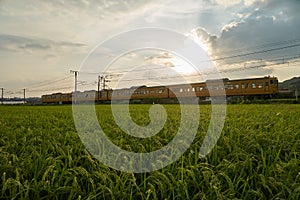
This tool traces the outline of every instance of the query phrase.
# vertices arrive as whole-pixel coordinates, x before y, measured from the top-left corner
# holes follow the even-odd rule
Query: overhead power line
[[[74,87],[72,86],[68,86],[70,87],[66,87],[52,88],[41,89],[33,90],[28,90],[31,92],[50,92],[48,91],[58,92],[62,90],[72,89]]]
[[[285,64],[296,63],[300,62],[300,60],[298,61],[293,61],[280,63],[264,64],[257,65],[251,66],[245,66],[237,68],[226,69],[220,70],[215,70],[209,71],[205,73],[196,74],[186,75],[167,76],[163,76],[151,78],[149,78],[149,80],[154,79],[152,80],[159,79],[166,79],[166,78],[170,79],[175,78],[179,78],[198,77],[202,75],[206,75],[218,73],[224,73],[240,71],[245,70],[253,69],[257,69],[266,67],[282,65]],[[139,80],[145,80],[145,77],[141,78],[138,78],[122,79],[122,81],[127,82],[131,82]],[[113,80],[111,81],[115,81],[117,80]]]
[[[226,60],[260,54],[266,53],[299,47],[300,45],[300,39],[296,39],[287,41],[281,41],[273,43],[265,44],[258,46],[245,48],[246,50],[251,49],[258,49],[251,52],[241,53],[241,51],[237,49],[233,51],[240,51],[236,55],[217,57],[211,60],[216,61]],[[297,63],[299,62],[300,54],[294,55],[296,56],[286,55],[281,57],[277,56],[271,59],[261,59],[257,61],[257,64],[249,63],[249,66],[245,65],[241,67],[228,68],[224,69],[220,69],[218,72],[225,73],[237,71],[253,69],[257,68],[257,69],[266,67],[275,66],[286,64]],[[27,86],[26,88],[26,92],[36,92],[55,91],[67,89],[71,89],[71,86],[61,87],[67,84],[62,82],[66,81],[72,77],[72,75],[66,75],[68,76],[58,77],[58,78]],[[129,72],[145,71],[145,69],[138,69],[133,70],[129,69],[120,70],[114,69],[114,71],[110,71],[108,72],[112,81],[114,81],[114,78],[124,75],[124,73]],[[153,77],[158,79],[163,78],[188,77],[199,76],[199,74],[195,75],[171,76],[167,76],[171,74],[167,74],[163,77]],[[78,71],[70,71],[75,74],[75,92],[77,91],[77,87],[80,82],[78,82]],[[7,94],[22,94],[22,88],[10,91],[6,91]],[[87,74],[108,75],[104,72],[91,72],[83,71],[79,73]],[[148,70],[153,70],[158,71],[167,69],[160,66],[155,67]],[[95,83],[85,82],[81,82],[81,86],[95,85]],[[142,80],[146,77],[141,78],[138,77],[137,79],[123,80],[121,81],[129,81]],[[217,72],[213,71],[208,71],[201,73],[204,75]],[[228,54],[228,52],[223,52],[216,54],[218,56]],[[228,66],[232,67],[235,63],[230,63]],[[0,88],[2,93],[1,97],[3,98],[3,88]],[[105,88],[105,81],[103,85],[102,80],[103,88]],[[259,49],[268,47],[269,48],[260,50]],[[235,64],[242,64],[241,61]],[[204,60],[200,62],[208,62]],[[160,75],[164,75],[164,73],[160,73]],[[25,93],[25,89],[23,92]]]
[[[210,60],[203,60],[200,62],[204,62],[217,61],[224,60],[236,58],[249,56],[252,55],[265,53],[275,51],[292,48],[299,47],[300,45],[300,43],[297,44],[289,45],[281,47],[274,48],[263,50],[246,53],[229,56],[226,56],[218,58],[214,58]],[[143,71],[146,69],[138,69],[132,70],[128,69],[130,70],[125,70],[111,71],[109,72],[115,75],[120,76],[124,73],[134,71],[134,72],[139,71]],[[98,74],[102,72],[88,72],[84,71],[80,73],[87,74]],[[155,67],[151,69],[153,70],[158,70],[162,69],[160,65],[159,67]],[[300,55],[295,56],[298,58],[299,56]],[[276,60],[283,59],[281,58],[280,58]],[[287,57],[286,59],[288,59]],[[261,60],[263,60],[262,58]],[[233,62],[232,64],[234,64]]]
[[[45,86],[50,85],[54,83],[60,82],[64,80],[68,79],[72,77],[70,74],[69,76],[67,76],[63,78],[56,80],[55,80],[48,82],[33,86],[29,87],[31,88],[35,88]]]
[[[282,47],[275,48],[264,50],[253,52],[241,54],[236,55],[232,56],[217,58],[211,60],[216,61],[222,60],[229,59],[230,59],[234,58],[247,56],[257,54],[265,53],[269,52],[274,51],[285,49],[292,48],[300,46],[300,44],[293,44],[295,45],[290,45]]]
[[[263,44],[259,45],[253,46],[242,48],[235,49],[227,51],[225,51],[214,53],[217,56],[226,55],[234,53],[239,53],[247,51],[249,52],[253,51],[257,51],[258,49],[269,48],[275,46],[291,44],[299,43],[300,39],[300,38],[294,38],[296,39],[289,40],[279,41],[268,43]]]

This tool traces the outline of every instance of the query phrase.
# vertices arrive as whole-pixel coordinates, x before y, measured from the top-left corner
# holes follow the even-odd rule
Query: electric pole
[[[3,104],[4,98],[3,96],[4,92],[4,88],[0,88],[1,90],[1,104]]]
[[[105,90],[106,84],[106,80],[107,76],[104,76],[103,79],[103,90]]]
[[[101,82],[103,77],[99,75],[98,78],[98,99],[100,102],[101,94]]]
[[[75,87],[74,88],[76,93],[77,91],[77,83],[78,71],[72,70],[70,70],[70,73],[74,73],[75,75]]]
[[[101,78],[103,82],[102,85],[103,83],[103,90],[107,89],[106,88],[106,86],[109,86],[105,83],[110,82],[110,80],[108,80],[109,75],[102,75]]]
[[[97,89],[98,91],[98,100],[100,103],[101,95],[101,91],[106,89],[106,85],[107,87],[106,83],[111,81],[107,80],[108,76],[109,75],[101,74],[103,75],[98,75],[98,85],[97,83],[98,87]],[[101,86],[102,84],[102,88]]]
[[[70,70],[70,73],[74,73],[75,77],[74,83],[75,81],[74,94],[74,102],[76,105],[77,99],[77,83],[78,79],[77,81],[78,75],[78,71],[72,70]]]
[[[23,101],[25,105],[26,95],[26,89],[23,89]]]

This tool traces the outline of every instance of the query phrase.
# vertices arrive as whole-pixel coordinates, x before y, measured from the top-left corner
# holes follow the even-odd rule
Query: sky
[[[72,91],[74,75],[69,70],[79,70],[90,54],[105,41],[119,34],[136,29],[151,27],[172,30],[185,35],[202,45],[223,78],[227,77],[231,79],[267,76],[276,76],[281,81],[300,75],[300,0],[188,0],[184,1],[176,0],[167,0],[163,1],[153,0],[101,0],[97,1],[77,0],[47,0],[43,1],[35,0],[28,1],[8,0],[0,0],[0,88],[5,88],[5,96],[22,96],[22,89],[26,87],[28,96],[38,96],[42,94],[64,91]],[[157,68],[157,64],[164,65],[170,68],[175,69],[176,73],[192,73],[187,64],[175,56],[163,51],[141,51],[137,52],[131,52],[119,59],[116,65],[121,67],[113,67],[111,88],[121,72],[147,64],[148,76],[164,75]],[[79,85],[85,86],[81,89],[96,89],[96,81],[100,71],[94,71],[91,75],[89,80],[84,80],[84,72],[79,74]],[[122,45],[130,45],[128,41],[123,41]]]

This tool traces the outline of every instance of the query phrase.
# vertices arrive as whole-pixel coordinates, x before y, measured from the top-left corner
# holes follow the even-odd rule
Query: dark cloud
[[[300,25],[299,16],[300,2],[295,0],[293,1],[274,1],[269,1],[253,4],[252,12],[248,13],[239,13],[241,17],[224,26],[221,34],[217,37],[207,32],[205,29],[201,28],[196,29],[199,38],[211,47],[212,56],[221,63],[229,64],[240,63],[248,61],[259,60],[267,61],[286,57],[286,58],[295,56],[300,54],[300,47],[294,44],[300,44]],[[246,11],[249,12],[249,7]]]
[[[78,43],[74,43],[62,41],[55,41],[43,39],[36,39],[24,37],[13,35],[6,35],[2,34],[1,36],[0,34],[0,50],[18,52],[32,52],[43,51],[67,51],[80,50],[80,48],[83,48],[87,46],[84,44]]]

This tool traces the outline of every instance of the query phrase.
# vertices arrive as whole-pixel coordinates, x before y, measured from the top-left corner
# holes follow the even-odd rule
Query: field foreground
[[[164,168],[153,172],[140,174],[121,172],[108,167],[97,161],[85,148],[81,142],[74,125],[71,106],[0,106],[0,199],[228,199],[300,199],[300,105],[278,104],[268,105],[228,105],[226,119],[221,137],[211,153],[204,158],[199,159],[198,153],[209,124],[211,107],[207,105],[200,105],[200,124],[197,135],[191,146],[179,160]],[[121,131],[113,119],[109,105],[98,105],[96,108],[99,121],[105,132],[112,142],[126,150],[137,152],[147,152],[159,149],[170,142],[175,135],[180,123],[180,114],[179,105],[164,105],[168,115],[166,123],[162,130],[157,135],[143,140],[131,137]],[[146,125],[151,122],[148,113],[150,105],[131,105],[131,116],[138,125]]]

